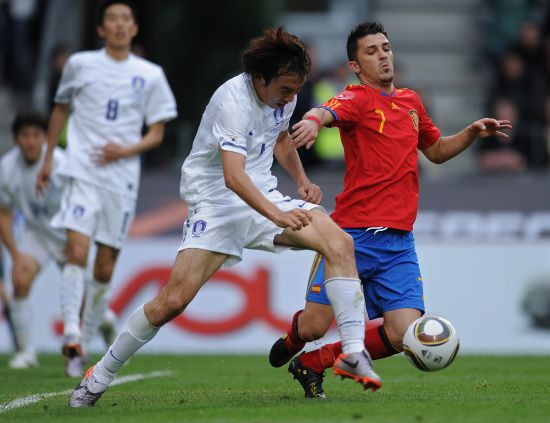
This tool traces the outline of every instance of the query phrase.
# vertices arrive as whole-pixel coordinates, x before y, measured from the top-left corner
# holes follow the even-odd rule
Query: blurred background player
[[[6,321],[14,349],[16,352],[18,349],[17,342],[15,334],[11,317],[11,310],[10,306],[11,302],[5,283],[3,263],[3,256],[2,245],[0,242],[0,308],[1,306],[0,312]]]
[[[365,22],[355,27],[347,39],[347,50],[350,69],[356,74],[360,84],[351,86],[322,105],[307,112],[303,120],[294,125],[292,138],[296,147],[311,148],[322,126],[339,127],[345,153],[346,170],[343,192],[337,196],[335,210],[331,217],[354,239],[358,272],[363,285],[367,312],[370,319],[384,318],[366,327],[365,345],[373,358],[383,358],[402,351],[402,338],[407,327],[424,313],[423,287],[412,231],[418,208],[418,149],[433,163],[443,163],[464,151],[478,138],[493,136],[508,138],[501,130],[511,128],[510,121],[485,118],[474,122],[455,135],[444,137],[428,116],[420,99],[413,90],[394,88],[393,55],[390,43],[382,25],[374,22]],[[269,362],[278,368],[304,347],[305,342],[317,340],[326,333],[333,319],[333,313],[322,282],[325,259],[318,254],[313,263],[303,312],[297,312],[287,333],[272,346]],[[337,358],[341,352],[341,343],[335,343],[302,355],[292,361],[288,369],[302,385],[307,397],[323,397],[322,370],[339,364]]]
[[[47,121],[43,116],[33,111],[17,113],[12,124],[12,133],[16,146],[0,158],[0,240],[4,242],[12,259],[12,275],[13,297],[11,301],[11,313],[16,344],[18,352],[8,364],[13,368],[26,368],[38,365],[32,338],[32,314],[29,297],[34,279],[51,259],[61,268],[65,261],[64,249],[66,242],[65,230],[51,228],[50,219],[59,211],[64,180],[58,172],[64,157],[64,152],[59,148],[54,149],[52,160],[52,171],[48,188],[39,196],[35,190],[38,173],[43,163],[46,150]],[[114,330],[113,312],[107,308],[102,319],[103,334],[106,339]],[[13,228],[16,211],[21,213],[24,221],[24,230],[19,239],[15,240]]]
[[[229,80],[216,90],[205,111],[190,154],[183,164],[180,190],[182,197],[190,206],[189,217],[185,223],[183,239],[168,282],[156,297],[133,312],[110,349],[96,365],[90,368],[72,394],[69,405],[75,407],[92,407],[116,376],[119,370],[129,358],[156,335],[160,327],[182,313],[208,279],[222,266],[228,266],[240,262],[244,248],[276,252],[288,248],[306,248],[322,252],[328,260],[323,279],[334,310],[343,346],[341,374],[375,390],[382,385],[364,348],[364,300],[355,268],[352,240],[317,206],[322,197],[319,187],[309,181],[288,133],[288,124],[296,103],[296,96],[309,74],[310,59],[301,40],[279,28],[271,28],[251,41],[240,57],[245,72]],[[277,181],[271,172],[274,156],[292,178],[302,199],[292,199],[277,192]]]
[[[11,315],[18,346],[18,351],[9,363],[11,368],[24,368],[37,366],[38,362],[32,340],[32,320],[29,294],[33,281],[41,269],[51,259],[60,264],[64,261],[63,250],[66,238],[62,231],[51,228],[49,221],[59,208],[62,185],[58,175],[53,173],[49,187],[40,197],[35,190],[36,178],[43,162],[46,146],[47,121],[44,117],[34,112],[18,113],[12,124],[12,133],[16,145],[1,158],[0,165],[0,238],[5,244],[12,259],[12,274],[13,296],[11,303]],[[22,213],[25,223],[25,230],[16,244],[13,233],[13,216],[16,209]],[[52,163],[55,170],[63,158],[63,153],[57,149],[53,152]]]
[[[131,44],[138,31],[135,9],[131,1],[106,0],[100,4],[97,32],[106,44],[103,49],[78,53],[71,56],[64,67],[50,120],[47,154],[37,182],[37,189],[42,190],[47,186],[52,166],[52,153],[68,117],[68,141],[67,160],[59,172],[67,178],[60,212],[52,219],[52,225],[67,231],[67,262],[63,268],[62,289],[62,311],[64,323],[64,339],[63,354],[66,358],[68,376],[79,376],[82,370],[81,357],[83,353],[83,346],[96,331],[108,304],[108,285],[111,279],[118,254],[125,241],[135,212],[140,170],[140,154],[161,144],[164,134],[165,122],[177,116],[175,100],[162,69],[156,65],[130,53]],[[82,333],[80,327],[79,309],[84,293],[84,281],[89,249],[92,239],[97,246],[92,283],[87,288]],[[148,126],[145,135],[141,133],[144,122]]]

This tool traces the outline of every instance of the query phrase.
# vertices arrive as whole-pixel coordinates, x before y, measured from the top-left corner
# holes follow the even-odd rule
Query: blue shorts
[[[403,308],[419,309],[424,314],[423,286],[412,232],[389,229],[377,232],[374,228],[369,230],[361,229],[343,229],[354,239],[357,270],[363,286],[367,312],[370,319],[374,319],[382,316],[384,312]],[[313,262],[309,278],[306,296],[307,301],[323,304],[331,304],[324,289],[324,258],[318,254]]]

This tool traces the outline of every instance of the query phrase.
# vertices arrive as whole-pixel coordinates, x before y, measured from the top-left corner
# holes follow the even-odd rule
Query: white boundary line
[[[61,395],[68,395],[72,393],[73,389],[67,390],[56,392],[34,394],[29,396],[17,398],[9,402],[0,404],[0,413],[3,413],[7,411],[23,407],[36,403],[43,399]],[[170,371],[154,371],[149,373],[143,373],[123,376],[114,380],[110,385],[111,386],[134,382],[145,379],[169,376],[174,373]]]

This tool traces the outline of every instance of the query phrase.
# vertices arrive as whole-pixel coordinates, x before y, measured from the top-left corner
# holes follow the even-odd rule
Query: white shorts
[[[52,227],[68,229],[88,236],[97,242],[120,250],[128,236],[129,229],[135,215],[136,199],[121,195],[111,191],[103,189],[78,179],[70,178],[63,191],[60,209],[52,219],[51,223]]]
[[[41,236],[27,227],[24,230],[20,238],[17,243],[17,249],[19,253],[33,257],[39,264],[41,268],[44,268],[47,263],[52,260],[61,265],[65,262],[64,248],[66,243],[58,241],[55,241]]]
[[[291,248],[286,246],[274,244],[274,237],[283,232],[284,228],[279,227],[246,204],[241,204],[233,206],[202,207],[189,211],[189,216],[183,227],[183,238],[178,251],[191,248],[202,249],[229,255],[222,267],[229,267],[242,261],[243,248],[279,252]],[[318,208],[324,211],[323,207],[306,201],[283,196],[280,192],[273,190],[266,197],[281,210],[286,211],[296,208],[301,208],[307,210]]]

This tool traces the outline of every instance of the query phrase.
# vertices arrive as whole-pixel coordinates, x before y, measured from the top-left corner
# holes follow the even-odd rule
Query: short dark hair
[[[263,78],[266,85],[273,79],[283,75],[296,74],[303,80],[307,79],[311,68],[311,60],[304,43],[296,36],[285,31],[283,27],[269,28],[264,30],[262,35],[251,40],[241,55],[241,62],[244,72],[255,78]]]
[[[350,33],[347,40],[347,52],[348,60],[352,61],[357,59],[358,40],[363,37],[368,35],[380,33],[384,34],[387,38],[387,34],[382,24],[377,22],[362,22],[355,27]]]
[[[106,9],[115,4],[123,4],[127,6],[131,9],[134,21],[137,23],[138,22],[137,17],[137,10],[133,1],[129,0],[103,0],[99,5],[97,17],[97,25],[102,26],[104,22],[105,13]]]
[[[12,123],[11,128],[13,136],[17,137],[20,132],[23,128],[28,126],[37,127],[47,133],[48,123],[45,117],[41,114],[35,111],[24,111],[17,113]]]

